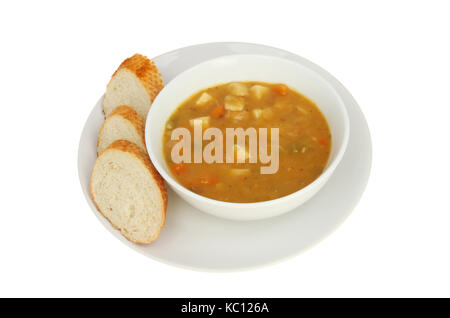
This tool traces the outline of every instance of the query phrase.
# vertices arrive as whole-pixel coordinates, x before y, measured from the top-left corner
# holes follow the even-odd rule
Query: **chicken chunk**
[[[253,85],[250,89],[250,92],[251,96],[258,100],[260,100],[266,94],[269,92],[269,88],[266,87],[261,85],[255,84],[257,85]]]
[[[226,110],[235,111],[242,111],[244,108],[244,103],[240,98],[233,96],[230,95],[226,96],[224,100],[225,102],[225,108]]]
[[[205,117],[200,117],[189,120],[191,127],[194,127],[194,123],[196,120],[200,120],[202,124],[202,128],[204,129],[209,127],[210,125],[210,116],[203,116]]]
[[[198,106],[204,106],[208,104],[213,101],[213,97],[209,94],[205,92],[197,99],[196,104]]]
[[[248,94],[248,89],[246,85],[241,83],[230,83],[228,86],[229,91],[232,95],[237,96],[247,96]]]

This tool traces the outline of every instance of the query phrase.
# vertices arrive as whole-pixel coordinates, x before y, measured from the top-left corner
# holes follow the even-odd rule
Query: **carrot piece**
[[[326,139],[322,138],[318,138],[318,143],[321,145],[327,145],[328,143]]]
[[[174,164],[172,167],[173,171],[178,175],[179,175],[184,172],[186,171],[186,165],[184,163],[180,163],[178,164]]]
[[[272,89],[278,94],[282,96],[286,96],[288,92],[288,87],[286,85],[282,84],[276,84],[272,86]]]
[[[214,185],[219,182],[218,178],[214,177],[200,177],[199,182],[203,185]]]
[[[221,106],[218,106],[211,111],[211,115],[212,117],[217,119],[223,117],[225,115],[226,111],[224,106],[220,105]]]

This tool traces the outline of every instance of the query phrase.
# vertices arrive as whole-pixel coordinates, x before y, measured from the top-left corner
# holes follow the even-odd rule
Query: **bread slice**
[[[98,155],[102,153],[110,144],[117,140],[127,140],[134,143],[142,149],[146,151],[144,130],[145,131],[144,121],[140,115],[131,107],[123,105],[123,106],[116,107],[106,119],[103,124],[98,135],[97,150]]]
[[[104,99],[103,108],[105,115],[108,116],[117,106],[124,105],[128,105],[134,108],[137,112],[145,121],[151,104],[163,86],[161,75],[154,63],[144,56],[136,53],[132,57],[125,59],[113,75],[107,87]]]
[[[96,160],[91,177],[90,186],[91,197],[98,210],[105,218],[109,220],[113,227],[121,231],[122,235],[130,241],[141,244],[147,244],[157,239],[164,224],[167,205],[167,191],[161,177],[153,166],[148,156],[143,150],[133,143],[125,140],[118,140],[111,144]]]

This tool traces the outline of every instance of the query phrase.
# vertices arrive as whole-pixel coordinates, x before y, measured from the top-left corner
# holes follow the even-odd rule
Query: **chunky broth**
[[[324,170],[330,154],[332,138],[326,119],[315,104],[309,99],[285,85],[259,82],[236,82],[219,85],[197,92],[180,105],[167,121],[163,141],[163,151],[166,162],[176,180],[183,186],[200,195],[217,200],[231,202],[255,202],[271,200],[285,196],[301,189],[315,180]],[[205,127],[215,127],[220,129],[225,137],[225,129],[241,127],[245,129],[250,127],[259,128],[279,128],[279,170],[273,174],[260,174],[260,167],[268,164],[254,163],[214,163],[173,163],[171,156],[172,147],[178,142],[171,139],[172,130],[179,127],[188,128],[193,136],[192,119],[201,118]],[[203,140],[203,148],[209,142]],[[248,148],[243,153],[248,156]]]

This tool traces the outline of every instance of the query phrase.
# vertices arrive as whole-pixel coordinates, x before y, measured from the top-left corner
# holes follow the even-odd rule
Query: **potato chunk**
[[[261,85],[255,84],[257,85],[253,85],[250,89],[251,96],[258,100],[260,100],[266,94],[269,92],[269,88],[266,87]]]
[[[209,127],[210,125],[210,116],[203,116],[205,117],[200,117],[189,120],[190,125],[193,127],[194,127],[194,121],[196,120],[200,120],[202,123],[202,128],[204,129]]]
[[[255,119],[260,119],[262,115],[262,110],[260,109],[254,109],[253,108],[252,113]]]
[[[209,94],[205,92],[197,99],[196,104],[198,106],[204,106],[212,101],[213,101],[213,97]]]
[[[228,86],[229,91],[232,95],[239,96],[247,96],[248,94],[248,89],[246,85],[239,83],[230,83]]]
[[[224,100],[225,102],[225,108],[226,110],[235,111],[242,111],[244,108],[244,102],[240,99],[234,96],[233,96],[227,95]]]

